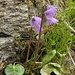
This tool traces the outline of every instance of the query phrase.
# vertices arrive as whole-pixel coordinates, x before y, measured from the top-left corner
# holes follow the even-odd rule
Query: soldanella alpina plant
[[[58,20],[54,18],[55,15],[57,11],[57,7],[55,6],[50,5],[52,6],[48,5],[46,5],[46,9],[48,10],[44,11],[44,5],[42,8],[42,13],[41,17],[36,16],[32,16],[30,20],[30,24],[31,28],[35,29],[34,30],[34,33],[37,34],[38,34],[39,38],[38,37],[38,42],[36,46],[36,50],[35,48],[36,51],[34,59],[34,61],[31,68],[30,69],[29,75],[31,75],[33,69],[35,65],[36,59],[37,61],[39,47],[41,34],[42,29],[44,29],[43,25],[42,27],[43,23],[44,15],[46,18],[46,26],[48,26],[58,22]],[[29,47],[30,47],[30,46],[29,45]]]

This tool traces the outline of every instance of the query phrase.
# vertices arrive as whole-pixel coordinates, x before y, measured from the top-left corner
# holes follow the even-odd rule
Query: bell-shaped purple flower
[[[54,16],[57,10],[55,9],[58,7],[54,6],[47,5],[47,9],[44,13],[45,16],[47,20],[46,25],[47,27],[49,24],[53,24],[58,22],[58,20],[54,18]]]
[[[39,17],[33,16],[30,21],[30,23],[31,27],[35,29],[35,34],[38,34],[40,30],[41,18]]]

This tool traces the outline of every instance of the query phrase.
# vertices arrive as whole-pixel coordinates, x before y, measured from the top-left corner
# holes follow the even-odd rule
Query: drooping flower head
[[[45,16],[47,20],[46,25],[47,27],[49,24],[53,24],[58,22],[58,20],[54,18],[54,16],[57,10],[56,8],[58,7],[54,6],[47,5],[47,9],[44,13]]]
[[[35,28],[35,34],[39,33],[40,29],[41,19],[40,17],[33,16],[30,21],[30,24],[32,28]]]

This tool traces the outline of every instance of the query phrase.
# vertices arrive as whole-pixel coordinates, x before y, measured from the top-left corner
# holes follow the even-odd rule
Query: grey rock
[[[24,33],[25,34],[29,33],[28,32],[28,28],[29,26],[28,22],[29,20],[28,19],[32,16],[33,16],[35,12],[34,9],[34,7],[33,9],[31,5],[30,10],[27,4],[22,2],[22,0],[0,0],[0,63],[1,65],[3,61],[5,61],[11,57],[13,58],[13,59],[10,60],[13,61],[14,57],[16,56],[13,56],[17,53],[16,52],[13,48],[14,48],[14,41],[13,37],[15,37],[19,36]],[[23,36],[29,38],[29,34],[28,36],[25,36],[27,35]]]
[[[15,54],[17,53],[13,50],[13,48],[14,42],[13,44],[14,39],[10,37],[8,38],[0,38],[0,64],[8,58],[14,55]]]
[[[20,32],[25,32],[27,30],[26,27],[28,24],[28,7],[26,3],[22,3],[22,1],[16,0],[0,0],[0,32],[3,32],[12,36],[15,36],[16,33],[16,36],[20,35]]]
[[[28,7],[26,3],[24,3],[20,0],[0,0],[0,64],[4,61],[6,61],[9,57],[13,57],[14,59],[14,56],[16,53],[14,49],[13,50],[14,45],[13,41],[14,42],[13,36],[14,37],[20,36],[20,35],[23,31],[23,33],[27,33],[28,32],[27,28],[28,24]]]

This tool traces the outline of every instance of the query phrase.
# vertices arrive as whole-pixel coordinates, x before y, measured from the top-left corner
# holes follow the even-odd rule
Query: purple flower
[[[45,15],[47,19],[52,18],[50,17],[54,17],[55,13],[56,13],[54,9],[53,10],[52,8],[44,12]]]
[[[58,20],[54,18],[50,18],[50,19],[46,21],[46,26],[53,24],[58,22]]]
[[[54,18],[54,16],[57,10],[55,9],[58,7],[54,6],[47,5],[47,11],[44,12],[44,14],[47,20],[46,25],[47,27],[49,24],[53,24],[58,22],[58,20]]]
[[[39,17],[33,16],[30,21],[30,24],[32,28],[35,28],[35,34],[38,34],[40,30],[41,18]]]
[[[53,5],[48,5],[47,3],[46,7],[47,5],[47,10],[52,9],[56,12],[57,11],[57,7]]]

